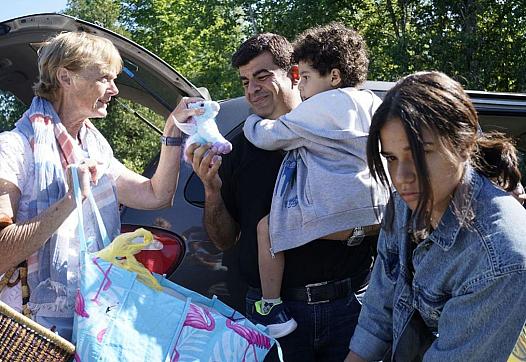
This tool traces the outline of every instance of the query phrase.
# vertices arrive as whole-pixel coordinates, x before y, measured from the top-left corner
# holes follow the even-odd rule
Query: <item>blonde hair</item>
[[[94,66],[99,68],[103,72],[112,71],[118,74],[122,69],[122,60],[118,51],[110,40],[84,32],[63,32],[47,40],[46,44],[38,51],[38,60],[39,80],[33,85],[34,94],[52,101],[56,100],[60,86],[57,75],[58,69],[62,67],[74,72],[80,71]]]

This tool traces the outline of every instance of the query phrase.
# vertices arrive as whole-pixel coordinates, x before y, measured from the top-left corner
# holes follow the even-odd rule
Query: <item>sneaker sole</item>
[[[284,323],[276,324],[271,324],[267,325],[268,331],[270,336],[274,338],[280,338],[285,336],[293,332],[297,327],[297,323],[294,319],[290,319],[290,320]]]

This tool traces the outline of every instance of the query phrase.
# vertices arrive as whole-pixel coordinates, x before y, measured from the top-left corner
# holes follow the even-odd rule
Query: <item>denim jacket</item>
[[[382,230],[378,243],[378,255],[356,329],[349,348],[366,360],[381,360],[391,346],[393,360],[402,362],[415,360],[434,361],[507,361],[526,319],[526,210],[511,196],[494,185],[485,177],[468,167],[464,177],[437,228],[414,248],[412,258],[414,274],[408,264],[408,255],[411,251],[407,228],[410,211],[398,194],[394,194],[395,214],[391,231]]]

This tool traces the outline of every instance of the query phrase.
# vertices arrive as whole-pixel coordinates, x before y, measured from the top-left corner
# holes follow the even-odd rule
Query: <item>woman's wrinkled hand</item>
[[[100,164],[96,161],[91,159],[86,159],[79,164],[74,166],[77,166],[79,180],[79,184],[82,198],[85,199],[89,194],[91,187],[91,183],[96,185],[101,175],[99,175],[99,168]],[[67,177],[68,189],[70,193],[73,193],[73,183],[71,167],[75,165],[69,165],[67,168]]]
[[[190,117],[200,115],[204,113],[204,109],[189,109],[187,104],[203,101],[203,99],[198,97],[183,97],[179,103],[174,110],[170,114],[169,118],[173,118],[177,121],[181,123],[186,123]]]

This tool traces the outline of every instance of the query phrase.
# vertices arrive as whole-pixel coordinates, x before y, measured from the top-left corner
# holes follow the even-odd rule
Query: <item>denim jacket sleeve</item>
[[[379,235],[378,246],[378,255],[374,265],[369,286],[365,294],[364,301],[357,325],[349,347],[352,351],[368,361],[381,360],[391,345],[393,336],[392,327],[393,324],[392,319],[394,291],[399,268],[398,251],[397,245],[389,243],[383,229]]]
[[[424,361],[479,361],[483,360],[500,361],[505,361],[510,354],[518,337],[526,318],[526,294],[523,288],[517,288],[518,285],[526,285],[526,271],[520,270],[501,275],[497,278],[493,276],[474,281],[466,289],[466,294],[451,298],[445,305],[440,317],[438,327],[438,337],[424,355]]]

